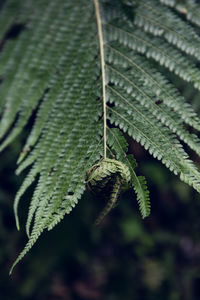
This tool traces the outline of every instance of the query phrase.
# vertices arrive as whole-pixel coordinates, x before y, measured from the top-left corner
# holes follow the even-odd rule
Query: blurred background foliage
[[[200,300],[200,196],[194,191],[174,176],[163,166],[149,155],[136,143],[130,140],[129,152],[133,152],[139,164],[138,174],[144,174],[147,178],[151,196],[152,211],[151,216],[144,220],[141,219],[133,192],[129,191],[123,194],[118,201],[117,207],[105,218],[98,228],[92,225],[101,208],[104,200],[96,198],[86,192],[83,198],[69,216],[52,231],[43,235],[31,251],[16,268],[12,276],[8,276],[9,268],[26,241],[24,226],[26,218],[29,200],[32,192],[31,188],[24,196],[20,206],[21,232],[16,231],[12,206],[15,194],[23,179],[23,175],[17,177],[14,173],[16,166],[17,156],[21,149],[25,136],[21,136],[1,155],[0,171],[0,294],[2,299],[7,300],[15,299],[54,300],[79,300],[84,299],[99,300],[103,299],[110,300],[132,299],[137,300]],[[174,78],[169,78],[176,83],[182,93],[199,109],[199,95],[188,86],[184,86]],[[29,131],[30,123],[24,134]],[[194,154],[190,153],[194,158]]]

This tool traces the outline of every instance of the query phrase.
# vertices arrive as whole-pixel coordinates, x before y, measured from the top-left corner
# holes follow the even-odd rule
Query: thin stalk
[[[120,178],[118,175],[116,178],[116,181],[113,187],[113,189],[111,193],[110,198],[107,204],[103,210],[100,214],[95,222],[95,224],[96,226],[100,224],[100,223],[103,219],[111,210],[115,204],[117,200],[121,189],[121,185]]]
[[[100,9],[98,0],[94,0],[94,4],[96,17],[97,21],[98,34],[100,49],[101,68],[102,76],[102,84],[103,102],[103,112],[104,130],[104,159],[106,159],[107,155],[106,150],[107,152],[107,143],[106,124],[106,118],[107,120],[106,113],[106,91],[105,86],[106,88],[105,73],[105,67],[104,50],[103,46],[104,46],[103,38],[102,25],[100,14]]]

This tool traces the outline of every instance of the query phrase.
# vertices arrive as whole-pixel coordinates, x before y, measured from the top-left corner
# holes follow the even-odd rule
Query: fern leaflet
[[[0,37],[1,41],[0,60],[0,137],[1,141],[0,150],[4,149],[20,134],[33,114],[36,118],[18,161],[17,175],[28,167],[29,172],[15,198],[14,207],[17,227],[19,228],[18,207],[22,196],[32,183],[36,184],[30,203],[26,226],[28,243],[14,264],[13,268],[32,247],[44,230],[50,230],[68,214],[82,196],[86,188],[85,175],[91,170],[89,177],[101,171],[100,180],[94,180],[90,177],[89,182],[99,187],[111,181],[110,198],[98,221],[113,207],[120,191],[126,185],[134,189],[142,217],[148,216],[150,212],[149,195],[144,177],[135,175],[136,163],[132,155],[127,154],[127,143],[123,135],[127,134],[140,144],[182,180],[200,192],[200,172],[185,150],[185,144],[200,156],[200,143],[198,135],[200,130],[200,120],[193,108],[184,98],[176,87],[168,78],[168,73],[173,73],[184,82],[188,82],[196,89],[200,90],[200,73],[198,65],[200,58],[200,37],[198,31],[200,25],[198,15],[200,5],[193,0],[147,0],[141,1],[91,0],[57,1],[49,0],[23,1],[5,0],[0,8]],[[19,24],[21,29],[15,38],[9,38],[9,32],[15,24]],[[128,174],[128,180],[124,180],[122,169]]]

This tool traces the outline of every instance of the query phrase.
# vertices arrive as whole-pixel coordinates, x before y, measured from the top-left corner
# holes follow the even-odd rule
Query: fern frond
[[[33,230],[33,233],[26,245],[24,249],[19,255],[13,264],[9,272],[10,276],[12,273],[14,268],[18,263],[29,251],[36,242],[38,239],[40,235],[44,229],[41,225],[40,230],[38,233],[38,228],[37,228],[35,233]]]
[[[111,24],[106,24],[107,30],[107,39],[112,41],[116,40],[126,47],[135,50],[139,53],[144,54],[148,59],[152,58],[162,66],[166,67],[169,71],[173,72],[184,80],[193,84],[195,88],[200,89],[200,73],[199,69],[195,66],[194,62],[189,57],[185,56],[177,49],[173,46],[168,43],[160,37],[155,37],[153,38],[146,33],[139,29],[135,29],[133,25],[128,24],[128,26],[124,21],[123,28],[120,21],[119,26]]]
[[[100,144],[96,142],[96,138],[91,133],[91,127],[88,127],[88,131],[83,136],[83,131],[79,143],[76,147],[76,151],[69,153],[67,153],[69,157],[67,160],[65,155],[65,163],[63,167],[62,160],[58,160],[53,173],[48,177],[45,185],[39,180],[37,188],[33,197],[32,203],[30,207],[29,216],[27,222],[27,231],[29,238],[27,245],[19,256],[14,265],[16,265],[31,248],[44,230],[46,229],[50,230],[63,218],[65,214],[69,213],[71,210],[77,203],[85,189],[85,183],[84,176],[87,169],[103,154],[98,150]],[[30,225],[35,212],[34,226],[30,234]],[[75,148],[72,146],[71,152]],[[77,162],[76,157],[80,157]],[[85,142],[87,141],[91,142],[88,144]],[[44,176],[41,172],[41,177]],[[64,153],[62,153],[63,157]]]
[[[126,180],[135,191],[142,218],[150,214],[149,194],[144,177],[135,175],[136,162],[133,157],[127,154],[127,143],[122,134],[126,133],[140,144],[182,180],[200,192],[200,173],[183,148],[185,144],[200,156],[200,143],[198,135],[200,128],[200,119],[175,86],[167,78],[170,71],[200,91],[200,71],[198,66],[200,58],[200,37],[197,28],[200,24],[196,14],[200,7],[194,0],[177,1],[173,0],[148,0],[140,1],[92,0],[56,1],[50,0],[23,1],[5,0],[0,9],[0,38],[1,42],[0,61],[0,137],[1,141],[0,150],[4,149],[24,128],[33,114],[35,118],[34,124],[18,160],[17,174],[30,167],[30,171],[16,196],[14,206],[17,227],[20,227],[17,213],[19,202],[24,193],[33,182],[37,182],[31,201],[26,226],[29,241],[13,266],[29,251],[44,230],[50,230],[68,214],[84,193],[86,182],[85,175],[92,166],[100,166],[108,151],[108,159],[118,161],[112,168],[112,173],[108,166],[103,170],[105,177],[113,176],[116,181],[111,192],[111,200],[103,214],[111,209],[118,196],[123,179],[117,165],[122,164],[130,179]],[[16,24],[23,26],[16,37],[10,37],[9,33]],[[195,130],[195,134],[190,134],[190,127]]]
[[[144,113],[135,108],[134,117],[134,123],[131,114],[125,110],[120,105],[120,109],[114,108],[108,108],[111,112],[110,119],[111,123],[113,123],[125,132],[126,132],[131,136],[138,142],[156,158],[168,167],[174,174],[179,175],[181,179],[198,191],[200,187],[200,175],[198,171],[192,162],[188,158],[188,156],[183,150],[180,143],[172,136],[170,131],[154,124],[154,119],[151,117],[150,121],[145,117]]]
[[[40,172],[41,166],[39,165],[35,165],[37,166],[33,166],[23,182],[23,183],[17,193],[14,202],[14,212],[15,216],[16,224],[17,229],[20,230],[19,220],[18,215],[18,208],[19,202],[21,198],[25,192],[34,181],[36,179],[36,175]]]
[[[151,102],[156,104],[156,101],[160,100],[160,105],[153,108],[157,111],[158,110],[163,111],[164,115],[167,108],[166,106],[173,109],[172,113],[174,118],[175,114],[174,111],[177,112],[179,118],[181,117],[183,121],[198,130],[200,129],[200,123],[199,119],[192,108],[186,103],[184,103],[184,98],[180,96],[177,90],[158,72],[147,62],[144,62],[142,58],[138,55],[133,52],[121,47],[119,52],[117,45],[107,45],[107,56],[108,62],[122,67],[127,68],[131,65],[132,67],[129,76],[131,76],[131,80],[129,80],[132,91],[136,85],[136,90],[141,91],[141,95],[147,96],[143,98],[149,97],[148,103]],[[162,101],[166,105],[162,106]],[[137,85],[139,81],[139,87]],[[169,110],[166,111],[169,113]]]
[[[117,159],[118,160],[124,163],[127,155],[128,148],[128,144],[125,138],[118,128],[111,128],[107,127],[108,133],[108,144],[110,149],[114,151],[113,156],[115,156]],[[133,168],[137,167],[137,164],[135,160],[134,163]]]
[[[124,31],[120,31],[117,21],[109,20],[109,24],[105,23],[105,28],[112,28],[112,34],[107,35],[108,52],[107,61],[107,74],[108,78],[107,92],[109,91],[108,99],[110,103],[114,104],[114,108],[108,107],[111,113],[108,117],[110,121],[143,145],[155,157],[159,159],[172,171],[180,176],[186,182],[191,185],[199,192],[199,183],[200,175],[196,168],[189,159],[176,137],[172,132],[174,132],[195,151],[199,154],[199,139],[190,135],[183,126],[184,118],[180,122],[180,117],[178,117],[176,111],[170,109],[170,99],[169,94],[163,105],[156,105],[157,100],[162,102],[166,96],[162,97],[162,93],[167,88],[162,82],[167,82],[160,74],[152,69],[143,58],[138,57],[132,52],[131,54],[127,48],[128,43],[125,35],[123,36]],[[130,21],[124,18],[122,23],[129,23],[129,28],[131,28]],[[180,57],[180,61],[184,61],[181,53],[176,57]],[[173,88],[174,94],[173,99],[178,92]],[[153,70],[150,75],[147,69]],[[199,130],[199,124],[194,127]],[[117,40],[119,44],[112,43]],[[179,111],[184,111],[180,106]],[[176,71],[178,67],[174,64]],[[135,32],[132,25],[133,34]],[[159,44],[156,49],[160,49]],[[149,24],[145,25],[148,29]],[[146,49],[142,50],[144,54]],[[197,124],[199,122],[196,116]],[[182,71],[185,70],[182,66]],[[120,19],[120,25],[122,24]]]
[[[128,156],[127,158],[129,162],[129,164],[132,180],[132,185],[137,196],[137,200],[142,218],[145,218],[149,216],[151,211],[150,202],[149,191],[147,185],[146,180],[144,176],[135,176],[134,172],[133,174],[132,163],[132,157]]]
[[[41,16],[36,15],[36,21],[33,16],[32,27],[26,33],[26,42],[27,48],[24,56],[21,51],[20,56],[15,62],[18,68],[11,87],[4,96],[6,99],[6,110],[3,115],[0,125],[1,129],[0,139],[3,136],[16,117],[16,113],[18,112],[19,116],[14,128],[11,133],[2,144],[0,150],[4,149],[22,129],[27,122],[31,114],[38,104],[39,99],[44,96],[44,90],[49,88],[50,80],[53,75],[58,71],[60,57],[58,53],[63,53],[63,57],[65,55],[66,41],[71,37],[71,33],[84,32],[84,29],[88,28],[88,18],[91,13],[90,9],[86,14],[85,12],[81,25],[79,21],[82,15],[82,9],[67,2],[60,1],[60,4],[51,1]],[[25,38],[22,35],[21,40],[19,36],[19,43]],[[13,96],[17,93],[18,97],[17,99]],[[54,36],[54,43],[52,43],[52,36]],[[40,63],[40,68],[35,67]],[[38,17],[40,17],[40,21],[38,25]],[[9,58],[13,60],[13,55]],[[34,76],[34,81],[32,80],[32,76]],[[13,104],[13,98],[15,101]]]
[[[25,2],[20,0],[16,2],[17,1],[13,0],[11,1],[3,1],[5,2],[0,4],[3,5],[3,6],[0,11],[0,27],[1,29],[0,34],[0,38],[1,40],[4,36],[9,30],[12,27],[13,23],[18,24],[23,22],[23,16],[26,15],[27,11],[27,7],[28,8],[31,6],[33,6],[33,1],[29,1],[25,3],[23,3]]]
[[[100,128],[96,123],[102,112],[101,105],[97,100],[96,92],[99,88],[97,78],[99,74],[95,60],[98,50],[95,38],[97,28],[93,22],[93,5],[87,3],[81,10],[78,2],[64,4],[63,3],[57,11],[53,2],[46,12],[47,24],[40,25],[44,35],[49,25],[52,30],[52,34],[58,35],[59,41],[51,46],[49,44],[51,35],[47,35],[46,44],[41,44],[40,52],[35,54],[38,60],[44,57],[44,62],[41,66],[41,71],[36,69],[34,76],[39,76],[34,83],[27,82],[27,87],[30,83],[30,91],[21,86],[21,96],[12,108],[12,112],[4,113],[2,120],[3,126],[2,135],[11,122],[11,113],[14,117],[16,109],[21,113],[13,130],[3,143],[2,149],[14,136],[28,120],[28,115],[38,102],[42,91],[44,95],[31,135],[24,150],[24,154],[36,144],[34,148],[18,170],[19,172],[34,162],[34,166],[18,193],[15,200],[15,209],[16,221],[18,225],[17,209],[20,198],[28,187],[34,180],[36,175],[39,174],[39,180],[31,202],[26,228],[29,236],[29,241],[19,259],[30,249],[43,230],[53,228],[75,205],[85,189],[85,174],[88,169],[102,154],[102,146],[100,132]],[[19,74],[24,71],[25,65],[24,57],[20,63]],[[32,84],[37,87],[39,94],[30,94]],[[52,20],[52,13],[61,15],[55,21],[55,26]],[[31,52],[28,45],[25,57],[30,57]],[[33,76],[29,67],[25,75]],[[49,51],[46,57],[44,52],[47,46]],[[29,104],[24,100],[30,95]],[[58,56],[59,51],[63,51],[62,56]],[[22,82],[21,74],[17,80]],[[13,89],[17,83],[14,78]],[[33,220],[33,230],[30,229]],[[66,5],[68,16],[66,19]],[[41,82],[38,87],[36,81]],[[13,95],[10,101],[14,101]],[[20,85],[16,85],[19,90]]]
[[[118,69],[108,66],[108,76],[110,76],[111,83],[116,83],[120,82],[121,86],[126,87],[126,92],[132,96],[134,100],[129,101],[130,97],[126,97],[126,102],[130,107],[134,106],[135,100],[137,100],[140,105],[146,107],[150,113],[150,117],[152,115],[165,125],[166,125],[175,133],[186,143],[198,154],[200,154],[200,143],[198,138],[194,135],[190,135],[181,123],[180,119],[174,111],[172,111],[166,106],[161,103],[158,105],[156,104],[157,100],[167,102],[167,98],[163,98],[161,94],[158,89],[153,90],[152,81],[150,85],[144,76],[144,82],[142,82],[142,74],[138,74],[138,72],[135,72],[141,65],[138,59],[132,55],[132,59],[134,57],[134,63],[136,66],[136,70],[131,70],[131,72],[123,72],[123,69],[118,67]],[[112,94],[115,93],[112,86],[108,86],[109,95],[111,103],[116,102],[115,95]],[[114,61],[114,65],[119,65],[119,59]],[[132,61],[130,59],[129,64],[130,65]],[[122,63],[126,63],[125,59]]]
[[[141,1],[136,10],[136,16],[134,22],[135,25],[142,27],[145,31],[150,33],[156,36],[162,36],[166,39],[168,43],[172,44],[186,53],[193,56],[199,60],[200,58],[200,37],[194,32],[193,28],[176,15],[169,9],[160,4],[155,0],[145,0]]]
[[[119,176],[116,176],[116,181],[114,185],[113,186],[112,191],[110,197],[110,199],[105,207],[98,217],[95,222],[95,225],[99,225],[103,218],[108,214],[115,204],[117,200],[118,196],[119,195],[122,183],[121,182]]]
[[[124,138],[121,133],[118,129],[115,129],[111,128],[113,129],[108,129],[108,143],[111,148],[116,154],[117,158],[121,160],[124,164],[126,164],[129,169],[131,177],[131,184],[136,194],[139,207],[142,217],[143,218],[147,217],[150,213],[150,204],[149,193],[144,176],[137,176],[134,170],[137,166],[137,165],[136,161],[132,155],[126,155],[127,149],[127,144]]]
[[[176,8],[175,9],[176,11],[185,16],[187,20],[192,22],[193,23],[198,26],[200,26],[200,21],[199,17],[200,13],[200,8],[198,3],[194,0],[185,0],[181,1],[173,0],[160,0],[160,2],[170,7]]]

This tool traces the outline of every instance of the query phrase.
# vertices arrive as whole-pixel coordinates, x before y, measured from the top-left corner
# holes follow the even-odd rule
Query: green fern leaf
[[[14,207],[17,226],[19,229],[18,206],[25,191],[35,182],[36,186],[31,200],[27,220],[26,229],[29,240],[26,246],[14,264],[13,268],[32,247],[44,230],[50,230],[68,214],[77,203],[86,189],[86,175],[89,169],[107,159],[112,159],[124,165],[130,175],[129,185],[134,189],[142,217],[148,216],[150,212],[149,195],[144,177],[135,175],[136,163],[133,156],[127,155],[127,144],[122,132],[127,134],[140,144],[182,180],[200,192],[200,172],[185,150],[184,144],[200,155],[200,143],[198,135],[200,128],[200,119],[192,107],[168,78],[170,72],[175,74],[184,81],[192,84],[194,88],[200,90],[200,73],[198,65],[200,58],[200,38],[197,28],[200,24],[197,14],[200,9],[200,5],[192,0],[179,1],[173,0],[147,0],[143,1],[107,0],[77,0],[71,1],[35,0],[23,1],[5,0],[0,6],[0,38],[1,42],[0,61],[0,137],[1,141],[0,150],[4,149],[20,134],[33,114],[35,119],[29,135],[18,160],[17,174],[30,167],[29,172],[15,198]],[[122,179],[119,175],[119,170],[110,173],[105,167],[105,174],[116,179],[111,192],[111,200],[106,207],[105,213],[111,209],[119,193]],[[14,38],[10,36],[13,26],[20,26],[20,30]],[[190,134],[190,127],[195,131]]]
[[[132,155],[128,155],[126,154],[127,150],[127,144],[123,136],[119,130],[117,129],[109,129],[108,143],[109,145],[116,155],[117,158],[125,164],[129,168],[131,179],[131,185],[133,188],[136,194],[139,207],[142,217],[143,218],[149,216],[150,212],[150,204],[149,193],[144,176],[137,176],[134,169],[137,167],[137,163]]]
[[[190,21],[198,26],[200,26],[200,22],[199,18],[200,10],[198,3],[197,3],[193,0],[185,0],[181,1],[175,0],[160,0],[160,2],[170,7],[176,8],[174,9],[181,14],[186,17],[186,19]]]

